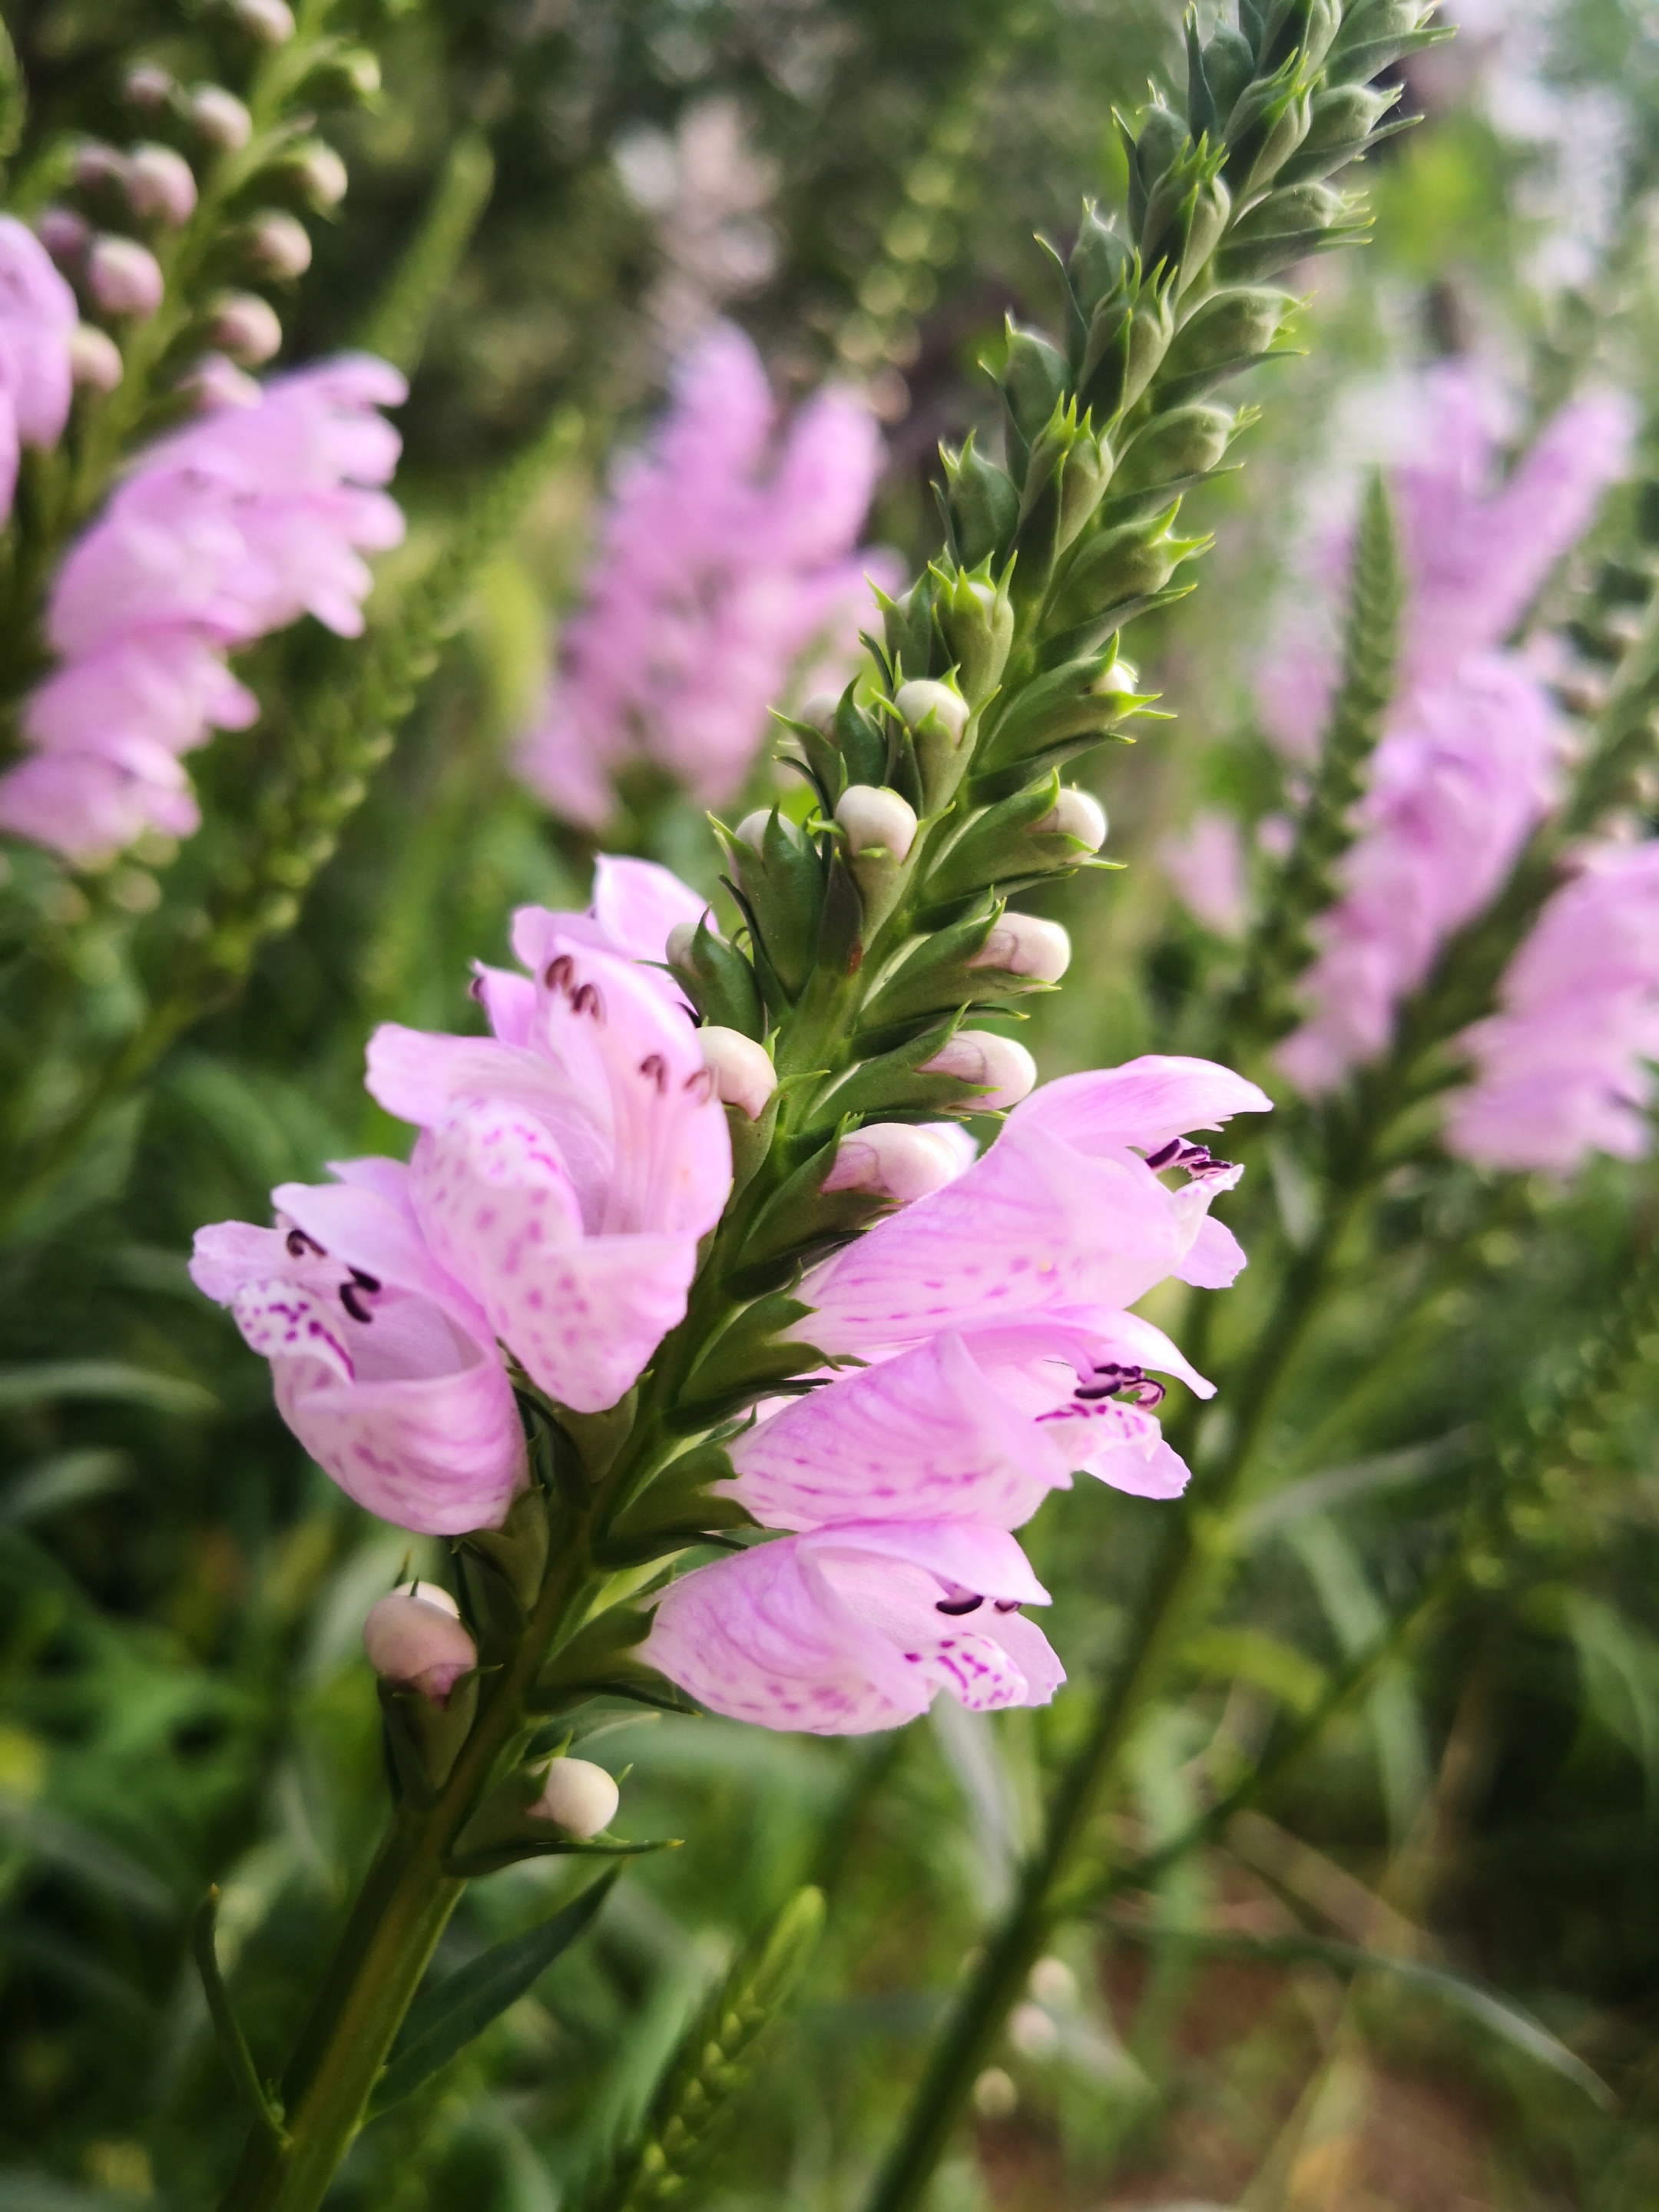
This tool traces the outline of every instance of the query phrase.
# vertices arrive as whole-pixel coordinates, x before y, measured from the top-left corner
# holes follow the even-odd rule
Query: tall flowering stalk
[[[851,388],[823,391],[783,429],[759,355],[742,331],[723,324],[704,335],[678,365],[669,415],[618,474],[581,606],[564,628],[558,672],[539,720],[518,746],[519,773],[563,820],[597,832],[612,819],[631,770],[654,769],[708,806],[727,803],[743,788],[769,732],[769,711],[811,647],[823,647],[827,674],[844,678],[866,593],[866,578],[896,587],[896,563],[884,552],[854,552],[879,468],[880,437],[870,410]]]
[[[390,1828],[278,2089],[262,2092],[227,2207],[296,2212],[316,2204],[375,2094],[405,2094],[446,2051],[442,1984],[396,2039],[465,1882],[525,1856],[648,1849],[611,1833],[615,1789],[568,1750],[568,1717],[595,1695],[706,1704],[769,1724],[845,1732],[893,1725],[943,1691],[978,1709],[1047,1701],[1062,1662],[1023,1608],[1045,1600],[1012,1533],[1075,1470],[1169,1501],[1187,1475],[1155,1419],[1165,1375],[1207,1388],[1174,1344],[1128,1309],[1161,1280],[1221,1288],[1243,1255],[1209,1206],[1238,1180],[1206,1133],[1266,1097],[1211,1062],[1158,1057],[1047,1085],[996,1022],[1066,973],[1066,933],[1011,902],[1092,861],[1105,833],[1100,807],[1060,774],[1141,708],[1116,640],[1205,542],[1176,534],[1181,497],[1218,466],[1240,422],[1216,387],[1274,349],[1292,302],[1269,278],[1357,224],[1325,179],[1364,147],[1396,97],[1365,82],[1431,35],[1398,0],[1295,0],[1191,42],[1187,116],[1155,101],[1133,140],[1127,226],[1088,211],[1064,270],[1063,337],[1010,328],[1002,374],[1006,466],[968,445],[945,458],[947,544],[918,584],[881,605],[883,636],[865,680],[790,726],[813,803],[801,820],[775,807],[722,832],[733,933],[663,872],[611,864],[585,915],[525,910],[514,924],[518,969],[477,973],[487,1037],[381,1030],[369,1048],[374,1095],[418,1133],[410,1162],[343,1162],[331,1187],[278,1188],[275,1229],[231,1224],[203,1233],[196,1275],[272,1362],[280,1406],[338,1481],[404,1525],[453,1534],[457,1589],[447,1604],[411,1589],[369,1623],[398,1797]],[[1111,1698],[1069,1777],[1000,1960],[1039,1938],[1117,1741]],[[955,2061],[927,2087],[884,2201],[911,2202],[972,2079]],[[233,2069],[251,2076],[208,1943],[202,1954]],[[1003,1969],[973,1995],[970,2049],[1002,2002]],[[1006,1125],[979,1156],[955,1122],[1006,1109]]]

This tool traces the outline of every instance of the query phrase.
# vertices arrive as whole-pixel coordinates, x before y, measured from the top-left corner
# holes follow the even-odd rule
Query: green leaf
[[[182,1419],[202,1419],[219,1412],[219,1401],[199,1384],[182,1376],[164,1375],[113,1360],[70,1359],[0,1369],[0,1415],[31,1412],[38,1408],[72,1401],[128,1402]]]
[[[1263,1689],[1297,1716],[1304,1716],[1316,1708],[1328,1686],[1327,1671],[1297,1649],[1269,1635],[1246,1628],[1216,1627],[1202,1632],[1190,1640],[1182,1653],[1187,1666],[1200,1677],[1249,1682]]]
[[[495,179],[495,164],[487,143],[480,134],[467,131],[453,143],[420,227],[386,288],[360,330],[356,342],[362,349],[378,355],[407,374],[413,372],[422,353],[430,322],[452,281],[489,198]]]
[[[215,1942],[215,1923],[220,1892],[213,1887],[196,1914],[191,1930],[191,1950],[204,1988],[216,2042],[236,2087],[254,2120],[268,2128],[279,2142],[287,2143],[284,2108],[278,2091],[260,2078],[219,1968]]]
[[[410,2094],[529,1990],[555,1961],[592,1923],[621,1871],[614,1868],[542,1924],[498,1944],[417,1998],[370,2100],[369,2117],[374,2118]]]

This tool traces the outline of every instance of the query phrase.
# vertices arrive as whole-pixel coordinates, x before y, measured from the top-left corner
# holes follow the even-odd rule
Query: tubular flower
[[[1240,1173],[1182,1133],[1270,1103],[1256,1087],[1210,1062],[1151,1058],[1048,1085],[1016,1107],[994,1146],[954,1180],[888,1218],[805,1279],[813,1341],[872,1362],[770,1412],[731,1445],[734,1479],[724,1486],[762,1525],[793,1533],[689,1575],[664,1595],[644,1653],[653,1664],[715,1711],[775,1728],[848,1734],[896,1725],[923,1710],[940,1686],[973,1709],[1046,1702],[1064,1676],[1048,1645],[1016,1608],[1043,1599],[1011,1533],[1079,1468],[1133,1494],[1169,1498],[1184,1487],[1188,1469],[1160,1436],[1153,1369],[1178,1376],[1202,1396],[1212,1392],[1161,1331],[1123,1309],[1170,1273],[1202,1285],[1231,1282],[1244,1256],[1206,1207]],[[1173,1168],[1189,1178],[1177,1192],[1158,1180]]]
[[[1595,1151],[1628,1159],[1645,1156],[1652,1140],[1648,1113],[1656,1089],[1652,1063],[1659,1059],[1659,842],[1637,845],[1602,844],[1580,855],[1579,872],[1553,896],[1510,964],[1500,988],[1500,1011],[1464,1034],[1476,1079],[1450,1099],[1443,1138],[1449,1151],[1482,1165],[1570,1174]]]
[[[864,401],[841,389],[820,392],[782,434],[763,368],[750,342],[732,325],[717,325],[680,364],[668,418],[617,479],[584,605],[565,628],[559,674],[539,724],[522,740],[518,760],[523,780],[565,819],[597,829],[615,811],[614,780],[632,763],[646,763],[673,777],[705,805],[720,805],[740,789],[769,732],[769,709],[814,642],[828,636],[852,649],[866,573],[897,587],[886,556],[853,556],[880,463],[879,434]]]
[[[1539,672],[1523,653],[1501,649],[1555,564],[1589,525],[1603,490],[1623,472],[1634,421],[1629,402],[1611,392],[1589,397],[1560,410],[1502,485],[1491,488],[1497,446],[1480,388],[1467,369],[1449,367],[1427,379],[1417,457],[1392,473],[1391,487],[1408,591],[1398,695],[1373,759],[1370,787],[1355,812],[1356,840],[1334,870],[1340,895],[1314,929],[1319,953],[1302,981],[1309,1019],[1280,1046],[1278,1062],[1299,1091],[1317,1096],[1388,1047],[1398,1005],[1423,982],[1442,944],[1491,900],[1557,795],[1566,729]],[[1329,641],[1288,636],[1258,686],[1264,722],[1289,755],[1307,759],[1316,751],[1335,684],[1335,660]]]
[[[38,238],[14,216],[0,215],[0,522],[10,514],[21,445],[50,449],[63,434],[72,396],[71,343],[78,319],[75,295]]]
[[[392,1523],[422,1534],[453,1534],[497,1522],[527,1477],[523,1435],[510,1385],[482,1308],[437,1260],[414,1218],[409,1170],[392,1160],[370,1158],[337,1164],[335,1185],[277,1187],[276,1228],[225,1222],[198,1231],[191,1270],[198,1289],[231,1310],[250,1347],[270,1359],[277,1409],[313,1457],[360,1504]]]
[[[1000,1528],[965,1520],[848,1522],[757,1547],[684,1577],[664,1594],[641,1656],[714,1711],[770,1728],[842,1735],[896,1727],[925,1712],[941,1687],[972,1711],[1048,1703],[1065,1674],[1046,1638],[1018,1608],[1048,1601],[1013,1538]]]
[[[1169,1275],[1202,1287],[1224,1287],[1245,1263],[1232,1234],[1206,1214],[1212,1196],[1237,1182],[1239,1172],[1184,1139],[1184,1131],[1271,1106],[1263,1091],[1228,1070],[1200,1060],[1149,1056],[1114,1070],[1073,1075],[1041,1087],[1012,1109],[995,1142],[963,1175],[873,1228],[806,1276],[800,1295],[817,1310],[810,1325],[812,1340],[826,1352],[853,1352],[868,1358],[916,1344],[947,1328],[965,1332],[1039,1314],[1063,1313],[1079,1321],[1103,1310],[1115,1315]],[[1172,1192],[1158,1177],[1171,1167],[1188,1174],[1186,1188]]]
[[[646,970],[571,933],[568,917],[527,908],[515,917],[513,946],[532,975],[492,975],[480,993],[495,1034],[489,1040],[432,1035],[386,1024],[370,1040],[368,1089],[387,1110],[422,1128],[410,1163],[410,1202],[434,1253],[483,1307],[490,1325],[541,1389],[580,1413],[611,1406],[637,1378],[664,1334],[683,1317],[700,1237],[719,1220],[732,1181],[728,1126],[692,1028]]]
[[[83,861],[121,848],[148,828],[188,836],[200,818],[179,756],[205,743],[214,728],[245,728],[258,717],[258,702],[228,672],[224,655],[309,613],[342,635],[358,635],[371,576],[360,555],[395,545],[404,532],[400,509],[382,490],[397,462],[398,436],[375,410],[402,400],[404,382],[387,364],[367,356],[348,356],[255,386],[239,377],[228,390],[240,395],[147,450],[64,563],[53,586],[46,629],[61,665],[24,703],[21,730],[32,753],[0,780],[0,827]]]

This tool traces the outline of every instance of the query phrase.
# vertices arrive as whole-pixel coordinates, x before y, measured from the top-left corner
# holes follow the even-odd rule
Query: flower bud
[[[898,793],[884,787],[854,783],[847,789],[836,807],[836,818],[846,833],[849,854],[858,855],[875,848],[884,849],[896,862],[907,860],[919,825],[914,810]]]
[[[116,148],[100,141],[87,141],[76,149],[71,171],[74,185],[85,191],[95,191],[106,184],[124,185],[127,169],[126,158]]]
[[[696,1032],[705,1065],[715,1076],[717,1094],[723,1103],[738,1106],[751,1121],[757,1119],[776,1088],[777,1078],[771,1059],[763,1044],[733,1029],[708,1024]]]
[[[215,303],[211,329],[214,341],[233,361],[255,366],[271,358],[280,349],[283,340],[282,326],[276,313],[264,300],[252,293],[228,292],[220,295]]]
[[[187,112],[201,137],[221,151],[235,152],[246,147],[252,135],[252,118],[246,106],[226,88],[207,83],[193,88],[187,101]]]
[[[115,234],[96,237],[88,252],[87,268],[88,283],[95,303],[107,314],[145,319],[153,314],[161,304],[164,290],[161,271],[153,254],[135,240]]]
[[[113,390],[121,381],[125,368],[120,351],[106,332],[91,325],[79,323],[71,332],[67,344],[72,382],[104,393]]]
[[[178,389],[192,394],[201,412],[214,412],[229,407],[258,406],[263,396],[259,385],[220,354],[207,354],[179,381]]]
[[[531,1816],[550,1820],[578,1841],[587,1841],[607,1829],[617,1809],[621,1793],[615,1778],[602,1767],[584,1759],[560,1757],[552,1761],[540,1796],[527,1808]]]
[[[747,845],[757,854],[763,852],[767,826],[771,818],[771,810],[762,808],[752,811],[738,823],[734,835],[738,841]]]
[[[1098,852],[1107,839],[1108,818],[1104,810],[1091,794],[1074,787],[1061,787],[1054,808],[1031,826],[1036,834],[1063,835],[1085,845],[1090,852]]]
[[[276,279],[293,279],[302,274],[309,266],[313,254],[311,237],[303,224],[292,216],[282,210],[269,210],[256,217],[247,239],[252,256],[263,270]]]
[[[414,1686],[434,1703],[445,1704],[457,1680],[477,1664],[474,1641],[459,1619],[459,1609],[449,1594],[433,1583],[418,1583],[381,1597],[370,1609],[364,1624],[363,1644],[369,1662],[378,1675],[396,1684]]]
[[[864,1192],[902,1204],[909,1204],[953,1181],[969,1163],[945,1131],[903,1124],[873,1123],[851,1133],[841,1140],[832,1167],[821,1187],[825,1194],[846,1189]]]
[[[85,252],[92,235],[90,227],[80,215],[64,206],[52,205],[43,210],[35,227],[42,244],[55,262],[64,267],[77,264]]]
[[[932,722],[943,731],[953,746],[960,744],[970,714],[967,703],[951,685],[930,679],[912,679],[901,686],[893,702],[901,717],[914,732]]]
[[[239,27],[260,44],[273,47],[283,46],[294,36],[295,27],[294,15],[283,0],[233,0],[232,12]]]
[[[991,969],[1047,983],[1057,982],[1069,966],[1071,949],[1068,933],[1060,925],[1039,917],[1006,912],[990,932],[983,945],[966,963],[969,969]]]
[[[919,1073],[949,1075],[975,1087],[976,1096],[963,1103],[963,1111],[1002,1111],[1019,1103],[1034,1089],[1037,1078],[1036,1066],[1030,1052],[1016,1041],[994,1033],[961,1030],[951,1038],[939,1054],[919,1067]]]
[[[125,181],[129,201],[137,214],[144,218],[158,218],[172,228],[182,227],[194,212],[198,198],[196,180],[189,164],[173,149],[159,144],[143,144],[135,149],[128,161]]]
[[[303,191],[315,207],[325,211],[337,206],[345,195],[348,186],[348,174],[345,164],[337,151],[321,141],[311,141],[297,149],[291,166]]]
[[[832,736],[840,704],[840,695],[828,690],[813,693],[800,704],[796,719],[811,726],[827,738]]]
[[[141,64],[129,70],[123,85],[123,97],[128,105],[144,112],[156,112],[167,107],[177,88],[176,82],[166,70],[154,64]]]
[[[1097,696],[1133,697],[1138,694],[1139,678],[1136,667],[1119,655],[1097,676],[1090,689]]]

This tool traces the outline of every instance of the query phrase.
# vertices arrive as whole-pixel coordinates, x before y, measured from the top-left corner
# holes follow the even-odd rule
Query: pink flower
[[[63,434],[72,396],[70,342],[78,318],[74,294],[35,235],[13,216],[0,216],[0,521],[10,514],[21,445],[50,449]]]
[[[1077,1322],[1059,1313],[962,1333],[947,1330],[903,1352],[837,1378],[770,1413],[730,1447],[737,1479],[726,1487],[763,1526],[800,1531],[847,1521],[968,1519],[1012,1529],[1030,1518],[1049,1491],[1068,1487],[1078,1469],[1137,1496],[1177,1496],[1188,1480],[1187,1467],[1163,1441],[1153,1410],[1164,1394],[1148,1370],[1174,1373],[1204,1397],[1213,1392],[1163,1334],[1140,1317],[1119,1312]]]
[[[1476,1079],[1449,1101],[1443,1141],[1453,1153],[1492,1168],[1571,1174],[1595,1151],[1628,1159],[1645,1156],[1652,1140],[1648,1111],[1656,1093],[1652,1063],[1659,1058],[1659,842],[1601,844],[1581,854],[1578,872],[1550,901],[1510,963],[1500,989],[1501,1011],[1465,1033]]]
[[[422,1128],[410,1169],[413,1209],[434,1253],[483,1308],[490,1326],[544,1390],[581,1413],[611,1406],[637,1378],[664,1335],[683,1318],[700,1238],[719,1220],[732,1181],[726,1119],[690,1024],[648,972],[573,933],[568,918],[528,908],[515,917],[513,946],[532,976],[491,974],[480,992],[495,1034],[490,1040],[430,1035],[387,1024],[369,1042],[368,1088],[387,1110]]]
[[[1556,562],[1589,524],[1603,490],[1622,473],[1634,423],[1632,405],[1618,394],[1596,394],[1562,409],[1503,484],[1490,488],[1497,446],[1480,388],[1465,368],[1449,367],[1426,378],[1419,454],[1393,474],[1392,489],[1409,590],[1399,693],[1372,763],[1370,787],[1355,812],[1358,839],[1336,867],[1340,896],[1316,926],[1319,955],[1302,980],[1309,1018],[1279,1048],[1278,1063],[1299,1091],[1317,1096],[1388,1048],[1399,1003],[1422,985],[1446,939],[1485,908],[1508,876],[1525,841],[1556,801],[1565,728],[1539,672],[1523,654],[1501,649]],[[1296,757],[1308,756],[1325,719],[1335,679],[1334,654],[1303,638],[1264,673],[1258,696],[1265,723]]]
[[[382,362],[350,356],[257,386],[234,387],[249,404],[225,404],[147,450],[64,562],[53,586],[46,626],[60,666],[25,702],[21,725],[33,755],[0,779],[0,826],[82,860],[121,847],[149,826],[184,836],[197,825],[197,809],[178,757],[206,742],[214,728],[246,727],[257,718],[258,702],[228,672],[223,655],[310,613],[341,635],[359,635],[371,576],[361,554],[396,544],[404,527],[398,506],[379,489],[394,469],[399,440],[374,410],[401,400],[404,380]]]
[[[739,330],[720,324],[700,341],[678,370],[671,412],[644,449],[619,472],[584,605],[565,627],[560,673],[541,722],[522,742],[518,760],[525,781],[566,819],[596,829],[615,811],[614,780],[631,762],[648,763],[680,781],[703,804],[720,805],[740,789],[768,733],[768,712],[805,653],[826,634],[851,647],[869,575],[897,588],[886,556],[851,556],[880,464],[879,434],[863,401],[840,389],[819,393],[783,432],[759,356]]]
[[[522,1430],[507,1376],[481,1308],[443,1268],[422,1236],[411,1208],[410,1170],[391,1160],[370,1158],[337,1164],[334,1186],[281,1185],[273,1194],[278,1224],[270,1231],[233,1221],[203,1229],[197,1237],[191,1274],[204,1293],[230,1308],[247,1343],[270,1360],[278,1411],[312,1455],[355,1501],[394,1524],[424,1534],[451,1534],[497,1523],[527,1478]]]
[[[1231,817],[1213,809],[1202,809],[1194,816],[1185,832],[1167,836],[1158,845],[1157,857],[1177,896],[1197,921],[1216,935],[1230,940],[1243,936],[1249,915],[1249,893],[1243,842],[1238,825]]]
[[[1228,1070],[1200,1060],[1147,1056],[1117,1069],[1073,1075],[1041,1087],[1013,1110],[990,1149],[956,1180],[882,1222],[807,1275],[800,1293],[817,1310],[807,1328],[820,1350],[874,1357],[917,1344],[946,1329],[966,1333],[1038,1315],[1062,1315],[1085,1327],[1101,1312],[1115,1316],[1169,1275],[1206,1288],[1229,1284],[1245,1261],[1232,1234],[1206,1215],[1212,1197],[1237,1182],[1239,1171],[1183,1139],[1186,1131],[1271,1106],[1264,1092]],[[1158,1179],[1166,1169],[1183,1170],[1191,1180],[1174,1192]]]
[[[966,1521],[883,1520],[836,1526],[759,1546],[683,1577],[664,1594],[641,1656],[714,1711],[769,1728],[853,1735],[899,1725],[923,1713],[941,1687],[974,1711],[1048,1702],[1065,1676],[1051,1646],[1018,1608],[1048,1600],[1015,1540],[1001,1529]]]

